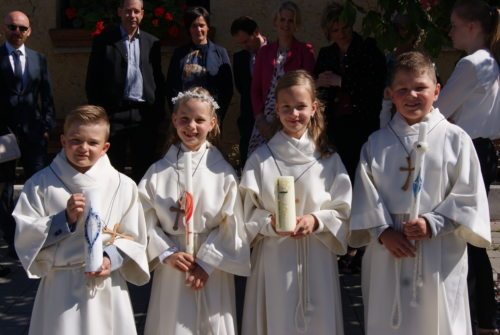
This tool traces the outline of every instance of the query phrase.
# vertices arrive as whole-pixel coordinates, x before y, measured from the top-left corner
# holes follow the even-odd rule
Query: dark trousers
[[[467,279],[468,283],[469,299],[473,334],[478,334],[478,328],[491,329],[497,328],[496,321],[496,304],[491,264],[485,248],[479,248],[468,244],[468,256],[469,270]],[[477,138],[473,140],[474,146],[478,155],[481,167],[481,171],[487,192],[489,193],[490,185],[495,180],[497,165],[497,155],[493,143],[488,139]]]
[[[3,233],[3,237],[9,248],[9,254],[15,257],[14,239],[15,231],[15,221],[11,214],[15,206],[13,198],[14,191],[16,160],[0,164],[0,183],[4,183],[0,195],[0,228]],[[29,134],[16,134],[21,152],[21,157],[19,161],[24,169],[24,179],[29,179],[33,174],[46,166],[47,141],[43,138],[37,139],[31,138]]]
[[[254,126],[254,117],[251,110],[245,110],[241,109],[240,113],[240,117],[238,118],[237,123],[239,131],[240,139],[239,147],[240,161],[240,169],[243,170],[245,164],[248,157],[248,148],[250,140]]]
[[[110,144],[108,155],[113,166],[120,171],[124,173],[124,168],[128,166],[132,167],[132,174],[131,176],[134,181],[139,182],[151,164],[158,158],[156,154],[158,129],[158,123],[154,122],[152,118],[146,116],[149,111],[145,108],[132,108],[120,113],[119,119],[114,114],[110,118],[111,125]]]

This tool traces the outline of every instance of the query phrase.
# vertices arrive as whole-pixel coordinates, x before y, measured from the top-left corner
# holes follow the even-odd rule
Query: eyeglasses
[[[16,25],[12,24],[8,24],[7,27],[10,31],[15,32],[18,28],[19,30],[19,31],[23,33],[27,31],[28,31],[29,27]]]

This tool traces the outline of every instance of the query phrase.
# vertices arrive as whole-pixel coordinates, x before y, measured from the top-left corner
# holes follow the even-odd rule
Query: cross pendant
[[[407,167],[400,167],[399,171],[406,171],[408,174],[405,182],[403,186],[402,185],[402,190],[407,191],[409,188],[411,177],[415,168],[411,166],[412,164],[411,156],[407,156],[406,159],[407,163]]]
[[[177,201],[178,206],[172,206],[168,209],[172,212],[176,212],[176,215],[173,227],[173,229],[175,232],[178,228],[179,221],[181,218],[181,214],[184,215],[185,211],[182,207],[179,201]]]

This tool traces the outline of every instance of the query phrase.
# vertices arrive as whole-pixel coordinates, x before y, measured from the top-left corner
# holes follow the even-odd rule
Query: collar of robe
[[[390,125],[397,135],[401,137],[412,136],[418,136],[421,123],[424,122],[428,124],[428,134],[442,121],[446,119],[440,112],[438,108],[433,108],[430,113],[425,116],[421,122],[412,125],[409,125],[405,119],[398,113],[396,113],[390,123]]]
[[[78,193],[82,191],[82,188],[95,187],[108,187],[115,189],[113,186],[119,183],[118,173],[112,166],[107,155],[103,155],[89,170],[84,173],[82,173],[76,170],[69,164],[63,150],[57,155],[49,166],[60,180],[61,180],[71,193]]]
[[[282,131],[278,131],[268,143],[268,145],[272,151],[275,158],[293,165],[300,165],[312,162],[317,160],[320,158],[320,154],[316,149],[316,145],[308,133],[308,131],[305,132],[300,139],[297,139],[289,136]]]
[[[171,145],[168,151],[164,157],[169,163],[172,166],[179,170],[184,170],[184,153],[189,150],[182,144],[174,144],[176,145]],[[213,164],[216,162],[209,162],[210,158],[209,152],[212,148],[212,144],[207,141],[196,151],[192,151],[192,166],[194,167],[199,166],[199,169],[202,170],[208,166]],[[201,161],[199,160],[204,160],[205,162]]]

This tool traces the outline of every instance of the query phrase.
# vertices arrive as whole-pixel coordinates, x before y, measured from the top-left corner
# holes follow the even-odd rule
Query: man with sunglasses
[[[24,175],[26,179],[46,165],[47,146],[49,133],[55,124],[54,120],[55,114],[51,86],[48,74],[46,58],[39,53],[26,47],[25,43],[31,33],[30,23],[28,17],[20,11],[12,11],[5,16],[1,27],[1,31],[5,38],[5,43],[0,46],[0,136],[10,131],[16,135],[21,151],[21,157],[20,161],[24,169]],[[11,256],[15,257],[13,242],[15,227],[15,223],[11,215],[13,207],[13,190],[16,160],[0,164],[0,228],[4,233],[4,238],[9,245],[9,251]]]

